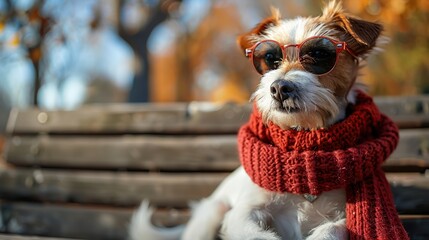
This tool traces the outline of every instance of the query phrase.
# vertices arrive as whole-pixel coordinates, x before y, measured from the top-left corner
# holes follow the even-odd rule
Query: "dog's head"
[[[293,128],[298,129],[311,129],[326,128],[345,117],[345,110],[348,103],[354,100],[355,91],[351,90],[354,86],[359,68],[359,61],[365,59],[379,43],[382,28],[380,24],[366,21],[350,16],[343,11],[340,3],[332,1],[324,8],[322,16],[310,18],[299,17],[291,20],[281,19],[278,10],[273,10],[271,17],[265,19],[249,32],[239,37],[238,42],[243,51],[254,65],[256,70],[262,75],[259,86],[253,95],[253,98],[266,123],[270,121],[284,129]]]

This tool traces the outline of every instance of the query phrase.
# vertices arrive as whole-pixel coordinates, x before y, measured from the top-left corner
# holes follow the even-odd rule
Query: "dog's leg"
[[[344,240],[348,239],[348,232],[346,226],[346,219],[343,218],[335,222],[328,222],[321,225],[313,229],[311,235],[306,238],[306,240]]]
[[[231,209],[225,216],[221,231],[222,239],[229,240],[240,240],[244,239],[249,240],[280,240],[281,238],[275,233],[273,228],[270,226],[270,222],[272,222],[272,217],[268,211],[264,210],[260,210],[253,206],[242,206]]]
[[[274,209],[273,211],[275,215],[274,220],[275,218],[274,225],[276,230],[282,239],[288,239],[301,240],[302,238],[301,226],[298,220],[298,209],[294,206],[287,206],[284,204],[277,209]]]
[[[272,224],[273,220],[272,214],[268,206],[273,196],[271,193],[259,187],[252,182],[242,168],[237,171],[236,185],[239,186],[235,190],[235,195],[232,200],[231,210],[226,213],[221,230],[222,239],[229,240],[263,240],[279,240],[280,238],[274,231]]]
[[[184,233],[182,236],[182,240],[208,240],[215,239],[225,214],[230,209],[233,199],[237,199],[236,195],[241,191],[241,187],[245,188],[241,183],[246,176],[242,168],[239,168],[229,175],[219,186],[210,197],[203,200],[194,208],[191,218],[187,225]]]
[[[196,240],[212,240],[216,238],[219,227],[225,214],[229,210],[229,206],[224,202],[220,200],[211,198],[207,198],[202,200],[193,210],[192,217],[188,223],[184,232],[181,239],[183,240],[187,240],[191,239]]]

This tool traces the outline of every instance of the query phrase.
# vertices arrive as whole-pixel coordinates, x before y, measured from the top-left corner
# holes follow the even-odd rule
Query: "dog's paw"
[[[342,219],[336,222],[329,222],[319,226],[312,231],[311,235],[306,238],[306,240],[344,240],[348,239],[348,232],[346,226],[346,219]]]

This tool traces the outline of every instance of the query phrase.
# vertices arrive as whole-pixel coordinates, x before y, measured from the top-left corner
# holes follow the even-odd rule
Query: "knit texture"
[[[267,190],[275,192],[288,192],[298,194],[306,194],[318,195],[323,192],[345,187],[347,196],[346,211],[347,226],[350,239],[385,239],[400,240],[409,239],[400,221],[394,205],[392,194],[381,165],[395,149],[399,140],[398,129],[394,123],[386,116],[381,114],[371,98],[359,91],[356,104],[349,106],[347,118],[329,128],[309,131],[283,130],[272,123],[264,124],[256,105],[248,123],[240,128],[238,136],[238,141],[240,160],[245,170],[254,183]]]

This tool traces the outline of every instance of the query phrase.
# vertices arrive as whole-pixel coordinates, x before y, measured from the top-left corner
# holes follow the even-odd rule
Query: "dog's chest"
[[[327,221],[336,221],[345,217],[346,194],[344,189],[337,189],[327,192],[325,192],[320,195],[312,202],[301,195],[287,193],[285,194],[280,194],[274,197],[272,204],[277,205],[271,209],[275,211],[274,216],[281,222],[282,218],[286,218],[291,217],[284,214],[286,213],[295,212],[301,227],[301,230],[304,235],[317,226],[322,224]],[[307,197],[312,201],[311,197]]]

